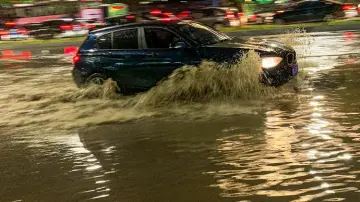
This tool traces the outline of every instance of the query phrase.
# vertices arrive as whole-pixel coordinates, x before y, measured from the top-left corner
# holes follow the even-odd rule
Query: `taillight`
[[[133,15],[128,15],[124,18],[129,19],[135,19],[135,16]]]
[[[78,54],[76,54],[73,58],[72,60],[73,64],[76,64],[80,59],[80,55]]]
[[[257,16],[258,15],[254,14],[250,16],[250,21],[254,21],[253,22],[257,20]]]
[[[73,26],[71,25],[61,25],[60,28],[62,30],[72,30],[73,28]]]
[[[233,12],[230,11],[226,13],[226,18],[235,18],[235,16]]]
[[[89,24],[87,25],[88,29],[92,29],[96,27],[95,25]]]
[[[150,14],[154,15],[158,15],[162,13],[162,11],[160,10],[154,10],[150,11]]]
[[[189,17],[190,13],[190,11],[184,11],[180,13],[177,15],[177,17],[182,18],[184,18]]]
[[[6,21],[5,26],[11,26],[11,27],[16,25],[16,23],[14,22],[7,22]]]
[[[347,10],[356,9],[355,5],[353,4],[347,3],[343,5],[342,8],[343,10]]]
[[[0,36],[3,35],[8,35],[10,33],[6,30],[0,30]]]
[[[238,17],[244,17],[245,16],[244,13],[238,13]]]

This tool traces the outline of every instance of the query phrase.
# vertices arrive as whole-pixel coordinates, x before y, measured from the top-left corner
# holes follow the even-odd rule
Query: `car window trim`
[[[139,27],[128,27],[120,29],[109,31],[111,32],[107,32],[97,35],[96,40],[96,50],[140,50],[142,49],[140,33]],[[128,29],[136,29],[137,31],[137,35],[138,41],[137,39],[138,45],[138,49],[114,49],[113,46],[114,48],[113,40],[114,32],[122,31],[126,30],[130,30]],[[102,49],[98,48],[98,42],[99,38],[107,34],[110,34],[111,36],[111,49]]]
[[[142,46],[142,50],[173,50],[173,48],[155,48],[151,49],[147,47],[147,44],[145,34],[145,29],[148,28],[152,28],[163,29],[168,31],[172,33],[177,37],[183,41],[188,47],[191,47],[191,45],[189,45],[188,41],[182,37],[177,33],[170,29],[166,27],[156,26],[148,26],[144,27],[140,27],[142,35],[141,40],[143,44]]]

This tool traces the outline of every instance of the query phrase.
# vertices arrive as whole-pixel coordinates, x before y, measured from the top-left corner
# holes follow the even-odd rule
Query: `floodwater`
[[[5,54],[0,60],[0,132],[0,201],[83,201],[87,200],[108,201],[269,201],[360,201],[360,95],[358,91],[360,84],[360,32],[355,32],[316,33],[312,38],[297,36],[299,43],[294,46],[302,57],[300,62],[304,76],[280,89],[274,89],[260,96],[232,99],[216,99],[212,97],[207,101],[194,99],[186,103],[164,98],[170,94],[149,93],[132,97],[118,97],[112,94],[108,95],[78,90],[71,80],[71,54],[75,47],[62,47],[49,50],[20,47]],[[161,95],[162,106],[143,105],[144,98],[158,101]],[[281,39],[275,36],[270,38]]]

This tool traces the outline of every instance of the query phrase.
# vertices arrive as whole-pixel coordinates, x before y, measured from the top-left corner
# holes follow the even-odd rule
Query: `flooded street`
[[[110,94],[110,99],[101,99],[104,94],[77,89],[71,78],[71,59],[77,45],[38,48],[27,46],[16,46],[13,50],[0,44],[0,49],[3,53],[0,59],[0,163],[0,201],[84,201],[88,200],[107,201],[179,201],[242,201],[265,202],[300,201],[359,201],[360,197],[360,83],[360,32],[315,33],[312,38],[296,36],[300,43],[294,46],[300,55],[299,63],[303,71],[301,77],[280,89],[273,89],[266,93],[273,96],[232,100],[216,99],[198,102],[176,103],[166,98],[169,94],[147,94],[124,97]],[[145,99],[160,101],[162,106],[143,105]],[[268,37],[281,40],[280,36]],[[301,90],[295,92],[294,87]]]

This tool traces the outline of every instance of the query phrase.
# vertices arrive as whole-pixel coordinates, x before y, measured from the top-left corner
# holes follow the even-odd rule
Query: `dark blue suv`
[[[298,68],[296,61],[296,53],[292,48],[278,42],[264,40],[233,38],[199,23],[178,21],[169,23],[159,22],[150,22],[131,24],[106,28],[99,30],[92,31],[80,48],[77,54],[73,59],[74,66],[73,75],[76,84],[80,87],[90,82],[100,83],[106,79],[110,78],[116,81],[120,89],[130,89],[147,90],[154,86],[161,80],[168,77],[174,70],[185,65],[192,65],[197,66],[204,60],[213,61],[219,63],[229,63],[238,61],[239,57],[251,50],[255,50],[260,56],[262,60],[262,72],[260,75],[260,81],[269,85],[275,86],[279,86],[284,84],[297,74]]]

